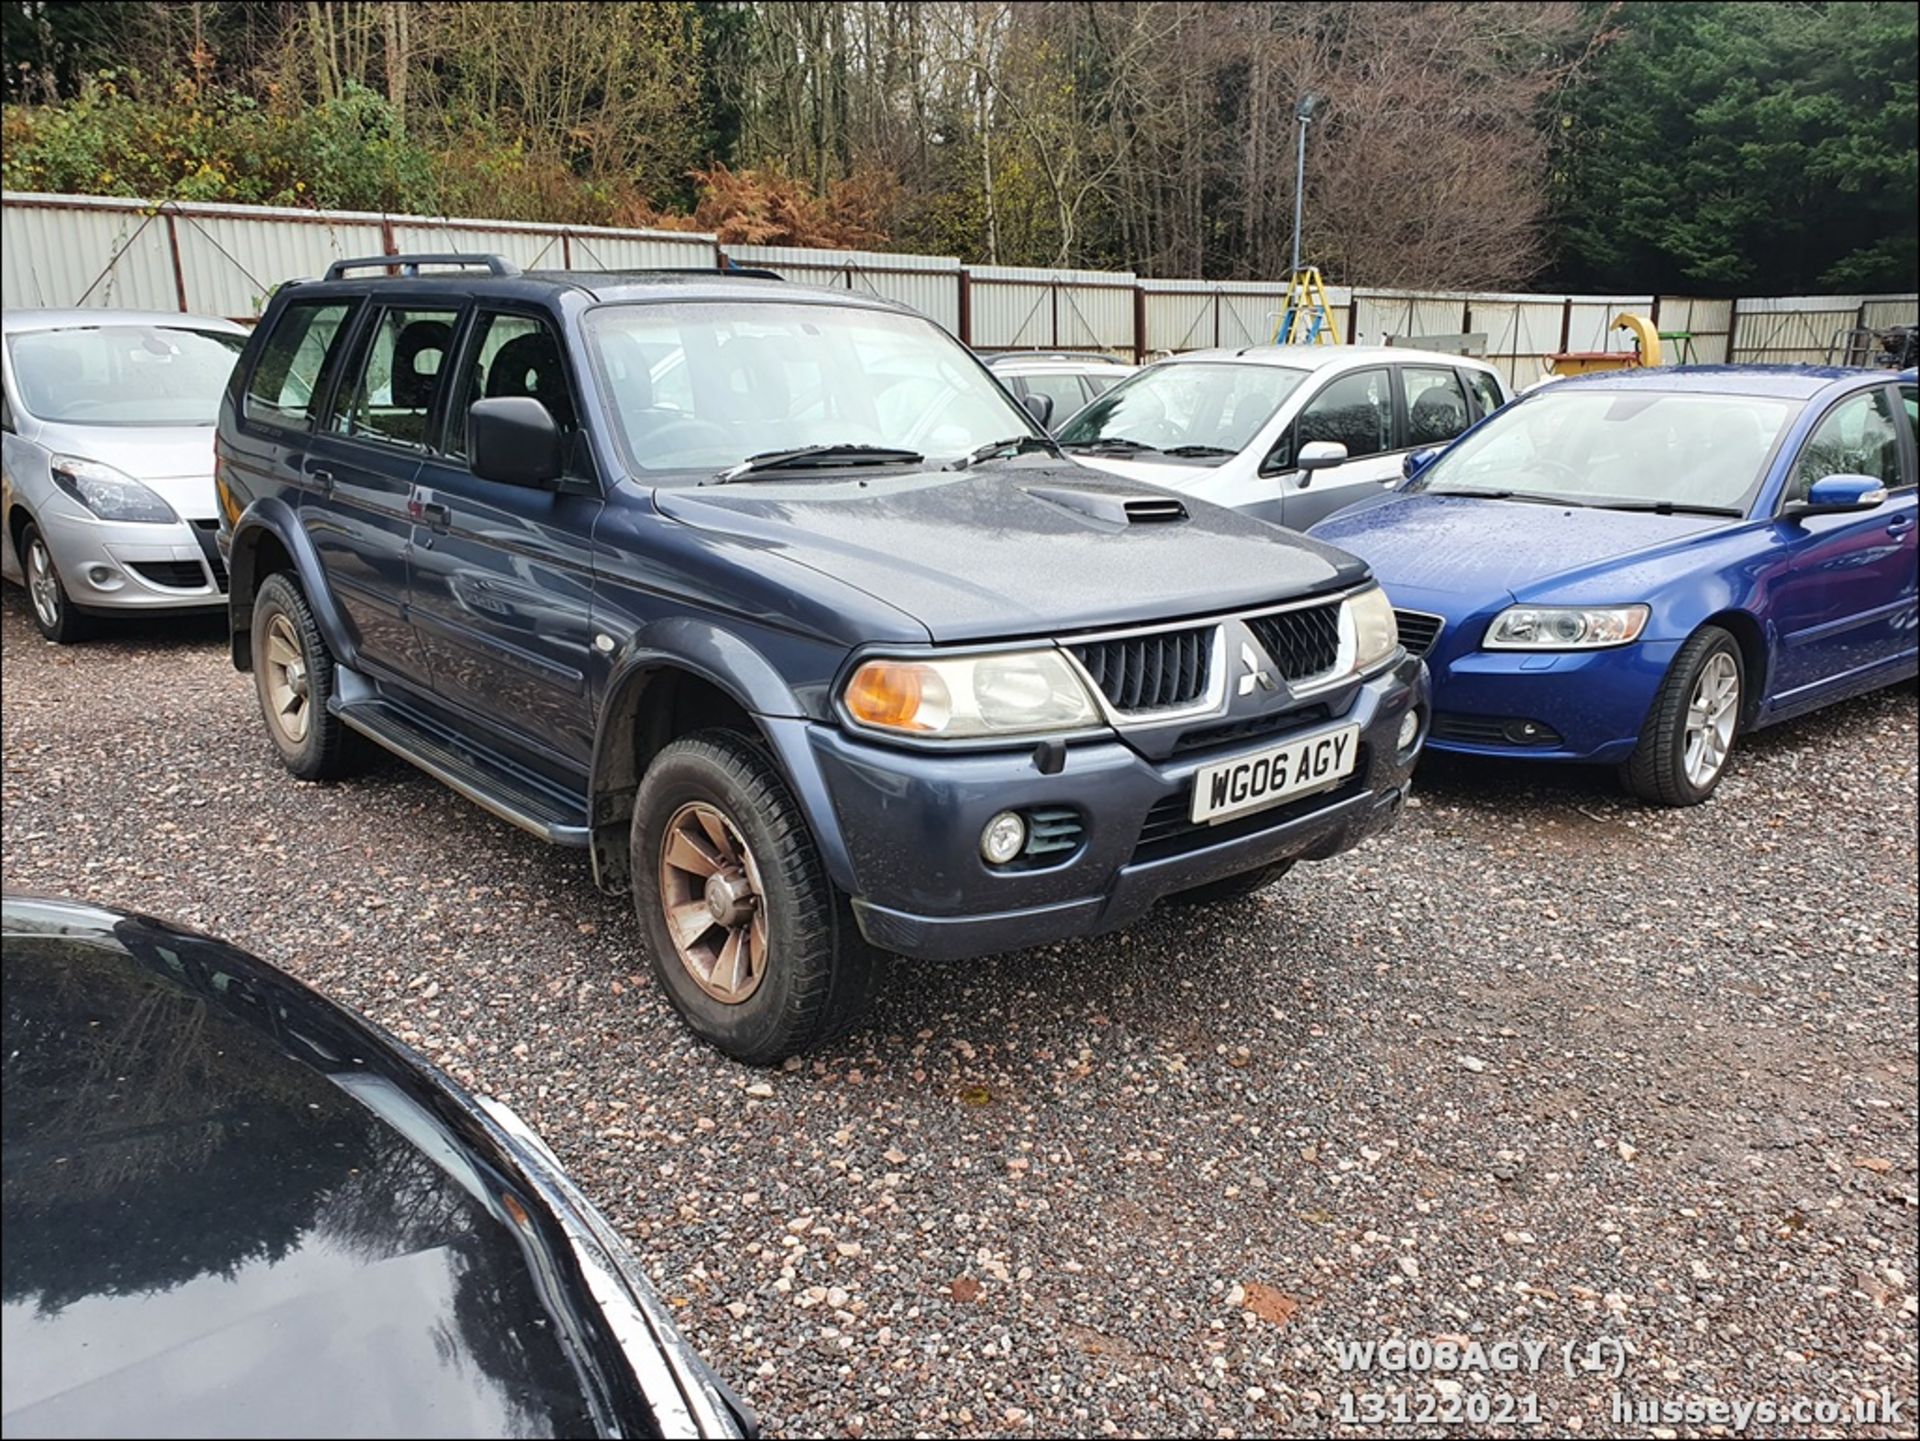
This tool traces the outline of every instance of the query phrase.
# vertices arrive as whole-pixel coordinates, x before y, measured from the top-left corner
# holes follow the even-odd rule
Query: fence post
[[[1057,350],[1061,347],[1059,331],[1059,293],[1060,283],[1056,277],[1050,285],[1051,315],[1051,348]]]
[[[1147,301],[1145,288],[1136,280],[1134,291],[1133,322],[1134,340],[1133,348],[1135,365],[1144,364],[1147,347]]]
[[[958,271],[958,337],[962,344],[972,347],[971,280],[970,268],[962,265]]]
[[[188,313],[189,307],[175,217],[170,208],[164,215],[179,308],[182,313]]]
[[[563,255],[563,269],[572,271],[570,239],[570,231],[563,230],[560,235]]]
[[[1570,344],[1570,333],[1572,301],[1570,297],[1565,297],[1563,301],[1563,320],[1560,338],[1559,349],[1561,353],[1567,352]]]
[[[1726,347],[1724,363],[1730,365],[1735,363],[1735,350],[1738,320],[1738,297],[1730,301],[1726,338],[1725,341]]]

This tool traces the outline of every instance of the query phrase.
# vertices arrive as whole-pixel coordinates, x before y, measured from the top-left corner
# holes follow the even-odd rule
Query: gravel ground
[[[1676,1434],[1613,1417],[1612,1400],[1900,1397],[1905,1421],[1826,1434],[1913,1434],[1916,1362],[1916,698],[1909,684],[1752,739],[1716,802],[1687,814],[1639,809],[1600,776],[1430,764],[1401,830],[1254,899],[1190,916],[1160,915],[1112,937],[954,967],[896,965],[875,1026],[839,1049],[770,1075],[739,1069],[688,1039],[643,971],[631,915],[593,888],[582,855],[543,847],[394,761],[340,786],[303,786],[281,771],[214,626],[144,626],[71,650],[42,644],[11,586],[4,605],[4,875],[7,886],[149,909],[248,946],[373,1017],[525,1115],[632,1239],[694,1342],[782,1434],[1210,1434],[1344,1431],[1342,1407],[1449,1397],[1454,1379],[1339,1370],[1334,1343],[1444,1337],[1546,1342],[1543,1375],[1462,1375],[1463,1397],[1538,1396],[1542,1432]],[[1625,1377],[1561,1374],[1564,1342],[1623,1345]]]

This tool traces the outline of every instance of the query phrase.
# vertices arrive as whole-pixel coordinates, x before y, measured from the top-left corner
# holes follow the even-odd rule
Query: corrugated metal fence
[[[1146,279],[1129,273],[963,265],[953,257],[719,244],[711,234],[390,215],[9,192],[0,196],[0,301],[6,306],[87,306],[179,310],[250,319],[279,283],[319,275],[332,260],[407,252],[491,252],[527,269],[772,268],[796,281],[875,294],[910,305],[979,349],[1098,349],[1142,359],[1165,352],[1269,343],[1287,299],[1285,283]],[[1535,379],[1554,352],[1626,348],[1611,324],[1623,312],[1650,314],[1666,335],[1669,361],[1709,363],[1820,362],[1854,328],[1916,323],[1920,297],[1860,295],[1742,299],[1417,292],[1329,287],[1344,341],[1360,343],[1484,335],[1484,354],[1519,384]]]

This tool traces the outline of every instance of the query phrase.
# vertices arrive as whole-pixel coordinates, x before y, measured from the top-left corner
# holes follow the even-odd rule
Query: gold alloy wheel
[[[763,889],[756,860],[738,829],[719,809],[695,801],[681,807],[669,821],[660,851],[660,895],[665,921],[680,962],[703,991],[724,1004],[741,1004],[755,992],[766,974],[770,951]]]
[[[265,638],[264,674],[270,719],[286,742],[297,747],[305,741],[310,723],[310,689],[306,662],[290,619],[283,613],[275,613],[270,618]]]

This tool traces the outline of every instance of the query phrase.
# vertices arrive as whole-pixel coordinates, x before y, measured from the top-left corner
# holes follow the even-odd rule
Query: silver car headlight
[[[55,455],[49,460],[50,470],[56,485],[98,518],[117,522],[178,523],[179,518],[171,506],[150,488],[115,468],[96,461],[65,455]]]
[[[1344,604],[1344,620],[1351,629],[1353,638],[1353,672],[1363,673],[1390,657],[1399,646],[1397,622],[1390,602],[1381,587],[1375,583],[1348,597]]]
[[[1536,650],[1579,650],[1612,647],[1631,643],[1641,635],[1651,611],[1645,603],[1612,607],[1567,607],[1513,606],[1502,612],[1489,627],[1482,647],[1489,649]]]
[[[840,700],[847,715],[858,727],[897,735],[933,739],[957,739],[1055,733],[1099,725],[1101,715],[1082,681],[1058,650],[1045,649],[936,658],[875,658],[863,662],[847,681]]]

